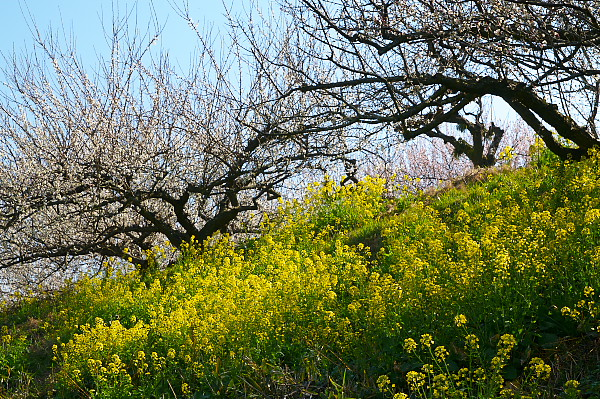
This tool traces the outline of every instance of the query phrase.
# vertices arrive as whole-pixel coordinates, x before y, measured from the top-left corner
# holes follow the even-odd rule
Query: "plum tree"
[[[315,129],[330,129],[377,126],[388,134],[408,141],[420,136],[438,138],[451,145],[457,155],[464,154],[477,166],[488,166],[495,163],[499,144],[504,132],[500,123],[484,118],[483,105],[489,98],[496,98],[495,104],[505,103],[541,138],[549,149],[564,159],[578,159],[600,144],[597,127],[600,86],[600,25],[598,19],[600,4],[597,0],[336,0],[283,0],[281,4],[301,32],[294,46],[297,55],[287,65],[298,83],[293,90],[319,97],[321,105],[301,115],[302,119],[323,121]]]

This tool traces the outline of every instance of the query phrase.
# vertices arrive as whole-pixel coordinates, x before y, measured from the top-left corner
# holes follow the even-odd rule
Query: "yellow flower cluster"
[[[479,348],[479,339],[475,334],[471,333],[464,338],[470,365],[453,372],[448,362],[449,351],[443,346],[432,347],[434,338],[428,334],[421,335],[421,347],[430,361],[420,356],[417,350],[419,346],[415,340],[410,338],[405,339],[404,344],[405,351],[424,363],[419,370],[414,370],[407,372],[405,377],[408,389],[413,396],[420,399],[445,398],[515,397],[515,386],[504,381],[504,369],[510,359],[510,354],[518,343],[512,334],[504,334],[498,338],[496,355],[488,363],[484,363]],[[523,386],[518,397],[539,397],[541,384],[548,380],[552,372],[552,368],[539,357],[535,357],[530,360],[527,368],[528,372]],[[578,381],[570,381],[565,387],[565,392],[569,390],[575,392],[578,386]]]
[[[586,286],[583,291],[583,297],[575,303],[575,305],[571,307],[567,306],[562,307],[561,311],[562,315],[571,319],[579,324],[579,327],[585,330],[600,331],[600,303],[596,299],[595,288],[588,286]]]
[[[161,391],[183,397],[202,390],[234,397],[240,386],[274,369],[301,368],[292,372],[312,378],[349,369],[362,373],[376,368],[394,370],[380,379],[364,378],[390,396],[403,397],[399,385],[411,388],[414,397],[494,397],[505,387],[504,377],[517,343],[515,337],[501,332],[527,330],[527,321],[546,310],[548,298],[557,298],[563,287],[586,281],[582,299],[563,309],[563,315],[579,320],[596,320],[600,313],[595,296],[595,270],[599,269],[600,178],[596,167],[582,166],[590,176],[555,178],[565,170],[517,171],[522,176],[539,172],[535,179],[519,181],[510,176],[499,176],[467,190],[450,190],[431,196],[412,194],[395,202],[384,199],[386,181],[371,178],[355,185],[340,187],[330,181],[313,186],[305,199],[283,203],[278,213],[265,222],[261,236],[240,243],[223,234],[197,246],[194,242],[183,245],[181,262],[166,271],[153,271],[142,278],[136,273],[111,272],[106,278],[82,278],[63,302],[70,306],[51,315],[63,327],[59,331],[55,349],[58,389],[66,398],[74,391],[83,396],[110,396],[111,389],[150,395]],[[423,356],[420,366],[400,377],[397,344],[403,342],[403,357]],[[533,379],[545,379],[551,371],[537,359],[528,367]],[[0,336],[3,346],[14,345],[14,335],[3,332]],[[164,257],[167,252],[155,248],[147,257]],[[488,329],[509,326],[503,331],[475,330],[484,323]]]
[[[535,357],[530,360],[529,364],[529,368],[532,373],[536,379],[546,380],[549,378],[552,371],[551,366],[547,364],[540,358]]]

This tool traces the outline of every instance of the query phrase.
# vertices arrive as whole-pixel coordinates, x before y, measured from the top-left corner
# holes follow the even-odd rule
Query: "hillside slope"
[[[142,276],[135,272],[118,273],[107,264],[104,277],[82,279],[66,291],[41,298],[18,298],[16,303],[6,304],[0,312],[0,397],[113,398],[293,397],[464,398],[529,397],[599,397],[600,367],[597,330],[600,320],[600,155],[578,163],[561,163],[542,152],[530,167],[511,171],[485,172],[479,182],[431,193],[390,195],[381,179],[367,179],[354,186],[339,187],[331,183],[314,186],[305,200],[285,203],[264,227],[263,236],[239,244],[226,237],[214,237],[202,252],[191,242],[177,266]],[[158,249],[150,256],[160,256],[165,249]]]

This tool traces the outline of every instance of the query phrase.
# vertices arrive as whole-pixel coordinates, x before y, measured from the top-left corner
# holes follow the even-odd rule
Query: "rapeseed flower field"
[[[542,150],[527,167],[516,170],[482,171],[486,178],[469,186],[414,193],[378,178],[368,178],[355,185],[341,187],[330,181],[310,186],[304,199],[284,203],[264,224],[261,236],[240,242],[224,235],[213,237],[200,248],[196,242],[187,243],[176,265],[141,275],[133,266],[126,270],[108,262],[101,276],[83,278],[59,292],[33,296],[21,295],[4,304],[0,311],[0,398],[14,398],[353,398],[569,398],[600,397],[599,329],[600,316],[600,154],[579,163],[560,162]],[[148,256],[160,257],[172,249],[159,247]]]

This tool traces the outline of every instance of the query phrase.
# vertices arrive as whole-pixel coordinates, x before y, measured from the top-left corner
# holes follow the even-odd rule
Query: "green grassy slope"
[[[146,276],[113,273],[107,264],[107,277],[81,280],[67,291],[39,299],[24,298],[0,311],[0,397],[115,398],[291,397],[458,398],[536,397],[598,397],[600,374],[597,327],[600,323],[600,169],[599,155],[580,163],[561,163],[542,153],[530,167],[514,171],[481,172],[479,181],[463,187],[391,198],[380,179],[369,179],[348,188],[328,183],[313,187],[304,201],[283,204],[259,238],[236,244],[226,237],[215,238],[202,253],[191,243],[178,265]]]

